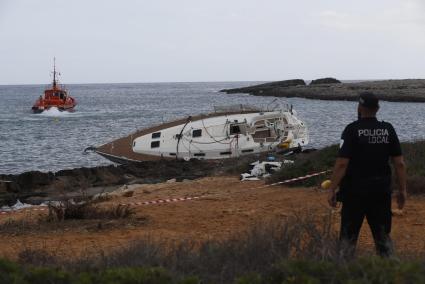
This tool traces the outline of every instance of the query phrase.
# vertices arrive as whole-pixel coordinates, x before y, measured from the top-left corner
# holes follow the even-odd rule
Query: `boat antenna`
[[[53,79],[53,88],[55,89],[57,84],[56,79],[56,75],[55,62],[56,60],[54,56],[54,64]]]

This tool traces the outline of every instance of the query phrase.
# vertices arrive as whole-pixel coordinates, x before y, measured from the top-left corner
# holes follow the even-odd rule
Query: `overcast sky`
[[[94,0],[0,0],[0,84],[18,84],[49,83],[52,58],[56,56],[63,83],[164,82],[195,81],[264,81],[296,78],[311,79],[328,76],[347,79],[425,78],[425,0],[358,0],[354,1],[334,0],[261,0]]]

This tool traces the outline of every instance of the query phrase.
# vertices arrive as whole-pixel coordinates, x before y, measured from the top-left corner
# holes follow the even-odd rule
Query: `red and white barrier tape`
[[[139,206],[155,204],[162,204],[182,201],[186,201],[200,199],[202,196],[196,196],[194,197],[187,197],[175,198],[163,199],[148,201],[141,202],[125,203],[119,205],[126,206]],[[284,184],[307,179],[317,176],[325,174],[332,171],[329,170],[307,175],[300,177],[290,179],[275,183],[261,186],[255,188],[263,188],[277,185]],[[11,210],[4,211],[0,211],[0,215],[5,214],[13,213],[21,210],[34,211],[44,211],[49,209],[44,207],[45,208],[26,208]]]
[[[313,177],[325,174],[332,171],[328,170],[325,170],[327,171],[324,171],[307,175],[305,176],[294,178],[279,182],[271,184],[269,185],[272,186],[282,184],[294,182],[296,181],[308,179]]]
[[[118,205],[125,206],[139,206],[155,204],[162,204],[174,202],[186,201],[199,199],[202,197],[198,196],[194,196],[196,197],[185,197],[177,198],[163,199],[148,201],[141,202],[125,203],[120,204]],[[19,211],[44,211],[49,209],[45,207],[40,208],[36,208],[26,207],[28,208],[17,209],[13,209],[5,211],[0,211],[0,214],[6,214],[13,213]]]
[[[175,202],[193,200],[200,199],[201,197],[199,196],[195,196],[197,197],[186,197],[178,198],[162,199],[150,201],[141,202],[137,202],[121,204],[119,205],[126,206],[138,206],[154,204],[159,204]]]

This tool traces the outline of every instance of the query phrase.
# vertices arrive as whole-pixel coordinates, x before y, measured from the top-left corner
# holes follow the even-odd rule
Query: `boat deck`
[[[139,130],[129,135],[110,142],[95,148],[95,152],[114,162],[123,163],[134,162],[149,161],[165,159],[176,159],[172,157],[164,157],[141,154],[133,152],[132,147],[133,140],[138,137],[154,132],[157,132],[167,128],[179,125],[184,124],[188,121],[189,117],[187,117],[159,125],[150,127],[145,129]],[[257,110],[250,111],[218,113],[203,114],[190,117],[191,122],[207,118],[222,116],[227,115],[252,113],[260,112]]]

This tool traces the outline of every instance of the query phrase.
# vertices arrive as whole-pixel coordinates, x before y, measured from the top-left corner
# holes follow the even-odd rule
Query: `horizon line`
[[[260,82],[273,82],[291,80],[297,79],[295,78],[293,79],[269,80],[235,80],[227,81],[221,80],[213,81],[215,80],[209,81],[162,81],[140,82],[82,82],[78,83],[74,82],[70,83],[59,83],[62,85],[93,85],[116,84],[174,84],[197,83],[227,83]],[[424,78],[406,78],[402,79],[398,78],[392,78],[382,79],[374,78],[372,79],[337,79],[343,82],[344,81],[376,81],[399,80],[425,80]],[[49,85],[52,83],[18,83],[8,84],[0,83],[0,86],[34,86],[45,85]],[[300,79],[308,82],[317,79]]]

